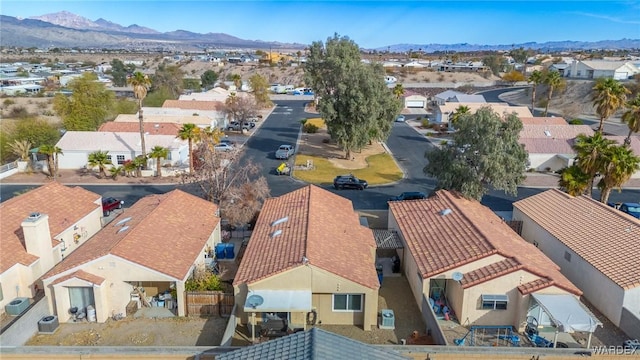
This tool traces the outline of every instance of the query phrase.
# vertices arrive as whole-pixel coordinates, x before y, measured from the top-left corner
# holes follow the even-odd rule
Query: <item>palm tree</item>
[[[600,118],[598,132],[603,132],[604,121],[612,115],[625,104],[627,94],[631,92],[623,86],[620,82],[611,78],[599,78],[593,88],[592,99],[596,107],[596,111]]]
[[[610,146],[603,154],[603,162],[604,164],[602,173],[603,177],[598,184],[598,187],[601,191],[600,202],[607,203],[610,194],[613,188],[617,188],[621,191],[621,186],[630,179],[633,174],[640,169],[640,157],[636,156],[630,148],[626,146]]]
[[[625,104],[627,110],[622,116],[622,122],[627,124],[629,131],[628,136],[625,138],[624,143],[625,147],[630,145],[632,133],[636,132],[640,132],[640,93],[634,99],[630,101]]]
[[[123,170],[126,176],[128,177],[135,176],[135,174],[137,170],[137,165],[133,161],[129,160],[123,163]]]
[[[59,165],[59,155],[63,155],[62,149],[56,146],[53,146],[52,152],[54,156],[54,178],[56,178],[58,177]]]
[[[138,110],[139,128],[141,140],[141,146],[142,156],[146,158],[146,151],[144,134],[143,115],[142,105],[143,101],[147,94],[148,90],[151,85],[151,81],[148,76],[138,71],[137,71],[128,79],[128,83],[133,86],[134,94],[135,97],[138,101]]]
[[[395,98],[400,99],[404,94],[404,90],[402,84],[396,84],[394,88],[393,89],[393,94],[397,97]]]
[[[551,99],[552,98],[553,90],[556,89],[562,85],[563,81],[562,77],[558,71],[550,71],[544,76],[543,83],[547,85],[548,87],[547,102],[545,107],[545,111],[543,116],[546,117],[548,113],[548,110]]]
[[[565,191],[570,195],[574,196],[578,196],[584,194],[589,184],[589,175],[585,174],[576,164],[565,169],[562,173],[559,183],[560,188]]]
[[[585,193],[590,196],[592,191],[594,180],[597,174],[601,171],[603,164],[603,158],[602,154],[611,146],[615,145],[615,141],[604,138],[601,132],[597,132],[592,136],[588,136],[580,133],[576,138],[573,147],[577,154],[576,160],[576,164],[584,173],[588,175],[589,179],[588,185]]]
[[[458,121],[464,114],[468,114],[470,112],[470,108],[468,106],[464,105],[460,105],[451,116],[451,123],[455,128],[455,126]]]
[[[161,146],[154,146],[151,150],[150,154],[149,155],[150,158],[156,159],[156,165],[157,169],[156,176],[157,177],[161,176],[161,159],[165,158],[166,159],[168,157],[169,153],[169,149]]]
[[[112,166],[109,170],[110,173],[112,178],[115,180],[117,179],[119,175],[121,175],[124,171],[124,167],[122,166]]]
[[[531,103],[532,105],[531,108],[533,114],[535,108],[536,94],[537,86],[542,83],[544,78],[542,72],[538,70],[534,70],[530,75],[528,79],[528,82],[532,83],[532,98]]]
[[[15,140],[10,145],[11,152],[15,155],[19,157],[20,161],[27,162],[27,168],[30,172],[31,165],[29,160],[29,155],[32,145],[28,140]]]
[[[240,91],[242,83],[242,80],[241,75],[237,74],[232,74],[231,77],[230,77],[236,87],[236,91]]]
[[[93,152],[88,155],[88,164],[91,168],[98,167],[100,175],[99,174],[100,178],[106,177],[106,172],[105,170],[107,165],[112,165],[112,161],[108,157],[108,151],[103,151],[99,150],[94,152]]]
[[[38,152],[45,155],[46,156],[47,166],[49,172],[49,176],[55,180],[56,179],[55,174],[55,169],[53,160],[54,154],[54,146],[48,145],[44,144],[46,145],[42,145],[38,148]]]
[[[208,126],[203,129],[199,129],[199,133],[200,137],[199,141],[205,143],[211,150],[214,145],[219,143],[224,134],[219,128],[215,127]]]
[[[188,123],[183,125],[181,129],[178,132],[177,138],[188,141],[189,165],[190,173],[194,174],[193,173],[194,169],[193,168],[193,142],[198,139],[199,133],[199,129],[196,125],[191,123]]]

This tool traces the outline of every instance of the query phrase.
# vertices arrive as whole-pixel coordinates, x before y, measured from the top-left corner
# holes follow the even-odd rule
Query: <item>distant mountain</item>
[[[605,49],[615,50],[624,49],[640,49],[640,39],[624,39],[620,40],[605,40],[592,42],[578,41],[559,41],[539,43],[533,42],[514,44],[488,45],[463,43],[453,44],[397,44],[373,49],[377,51],[406,52],[410,51],[422,51],[426,53],[443,52],[451,51],[456,52],[495,51],[508,51],[514,48],[518,48],[531,49],[545,51],[582,50]]]

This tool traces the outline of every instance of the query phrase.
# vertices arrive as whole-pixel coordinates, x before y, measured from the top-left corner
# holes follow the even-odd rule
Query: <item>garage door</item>
[[[407,101],[406,103],[406,107],[409,108],[424,108],[425,106],[425,102],[423,101]]]

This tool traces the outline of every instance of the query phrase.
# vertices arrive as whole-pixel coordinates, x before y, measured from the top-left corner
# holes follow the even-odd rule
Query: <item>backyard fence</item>
[[[232,315],[235,302],[233,294],[226,293],[218,291],[186,291],[186,312],[187,316],[213,316],[228,317]]]

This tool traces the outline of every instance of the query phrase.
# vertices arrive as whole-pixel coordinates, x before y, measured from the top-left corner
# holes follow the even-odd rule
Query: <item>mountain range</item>
[[[216,48],[224,49],[235,48],[270,49],[303,49],[307,44],[283,43],[274,41],[246,40],[223,33],[211,33],[203,34],[180,30],[164,33],[134,24],[126,27],[101,18],[94,21],[66,11],[21,19],[0,14],[0,45],[7,47],[33,47],[42,48],[59,47],[63,48],[151,50],[172,50],[181,51]],[[521,47],[541,51],[608,49],[612,50],[627,49],[640,49],[640,39],[623,39],[592,42],[579,41],[531,42],[516,44],[495,45],[462,43],[456,44],[396,44],[369,50],[398,52],[421,51],[426,53],[441,52],[463,52],[508,50]]]

